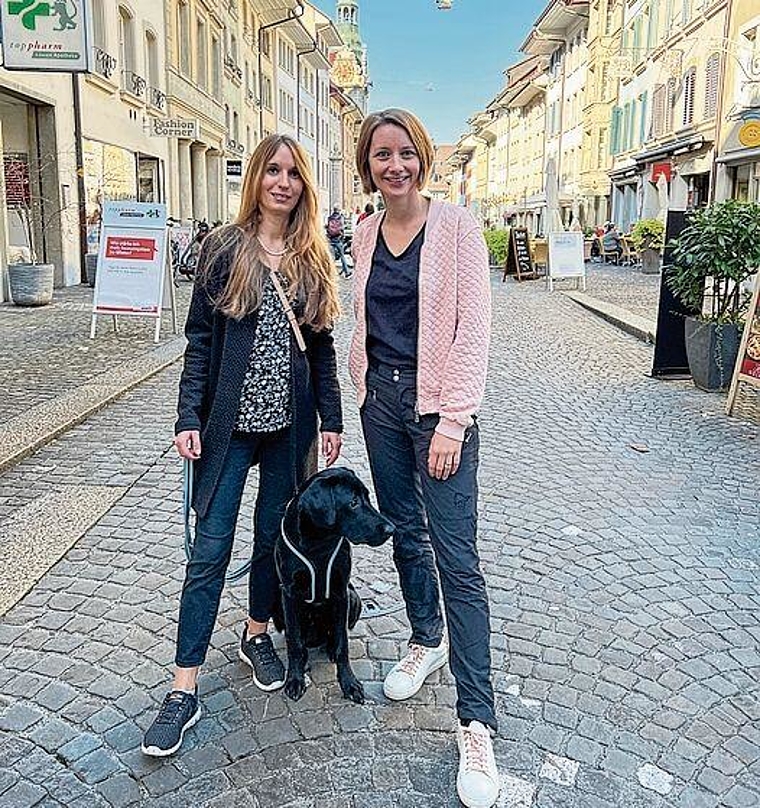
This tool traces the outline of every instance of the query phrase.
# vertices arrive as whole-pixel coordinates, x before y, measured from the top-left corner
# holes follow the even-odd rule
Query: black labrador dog
[[[281,533],[275,545],[275,561],[281,585],[283,612],[288,661],[288,670],[284,688],[287,696],[299,700],[307,688],[305,676],[309,647],[325,645],[329,658],[337,665],[337,677],[344,697],[361,704],[364,700],[363,687],[351,669],[348,651],[348,630],[354,626],[361,612],[361,600],[349,581],[351,566],[350,544],[382,545],[393,533],[395,527],[371,505],[367,488],[351,470],[344,468],[329,468],[310,477],[286,507]]]

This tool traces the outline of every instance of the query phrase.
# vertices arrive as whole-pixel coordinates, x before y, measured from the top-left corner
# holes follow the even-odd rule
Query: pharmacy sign
[[[0,0],[0,29],[2,37],[3,67],[13,70],[64,72],[86,72],[89,67],[91,50],[90,15],[90,0]]]

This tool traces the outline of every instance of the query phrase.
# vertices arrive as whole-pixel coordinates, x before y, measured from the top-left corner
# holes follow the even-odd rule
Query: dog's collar
[[[293,554],[302,561],[310,573],[311,581],[311,597],[304,602],[312,604],[316,602],[317,594],[317,577],[315,568],[312,562],[291,542],[286,534],[283,517],[281,521],[281,535],[284,543]],[[345,541],[345,537],[340,537],[330,556],[326,569],[325,592],[325,600],[330,599],[331,579],[332,567],[339,551]]]

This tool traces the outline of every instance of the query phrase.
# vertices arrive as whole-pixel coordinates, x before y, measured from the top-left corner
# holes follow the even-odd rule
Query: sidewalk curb
[[[632,313],[614,304],[596,299],[585,293],[574,291],[563,291],[565,295],[585,309],[595,314],[621,330],[647,343],[654,344],[656,337],[656,322]]]
[[[89,416],[105,407],[124,394],[170,366],[183,356],[186,339],[180,335],[128,362],[106,370],[77,389],[52,400],[31,408],[26,413],[0,425],[0,472],[17,463],[68,430],[86,420]]]

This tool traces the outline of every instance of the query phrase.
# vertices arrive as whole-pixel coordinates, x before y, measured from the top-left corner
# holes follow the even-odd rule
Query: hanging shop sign
[[[199,121],[195,119],[185,119],[175,118],[167,119],[151,118],[150,131],[150,135],[155,137],[178,138],[192,140],[199,140]]]
[[[744,147],[753,148],[760,146],[760,120],[748,120],[740,128],[738,134],[738,140]]]
[[[176,309],[167,253],[167,217],[165,204],[130,202],[105,202],[103,212],[90,337],[95,337],[97,316],[102,314],[149,317],[156,319],[155,342],[159,339],[165,284],[169,291],[175,334],[176,330]]]
[[[560,232],[548,234],[548,269],[549,291],[553,291],[553,282],[558,279],[575,278],[584,291],[586,287],[586,270],[584,258],[584,238],[582,232]]]
[[[90,69],[92,46],[90,0],[58,0],[54,2],[37,2],[33,0],[3,0],[0,6],[0,30],[3,46],[3,67],[12,70],[61,72],[67,73],[86,72]]]
[[[731,415],[734,407],[740,383],[747,383],[753,386],[760,387],[760,276],[756,276],[755,281],[755,287],[747,317],[727,401],[727,414]]]
[[[242,168],[242,160],[238,159],[226,159],[226,176],[230,179],[238,179],[242,178],[243,171]]]

